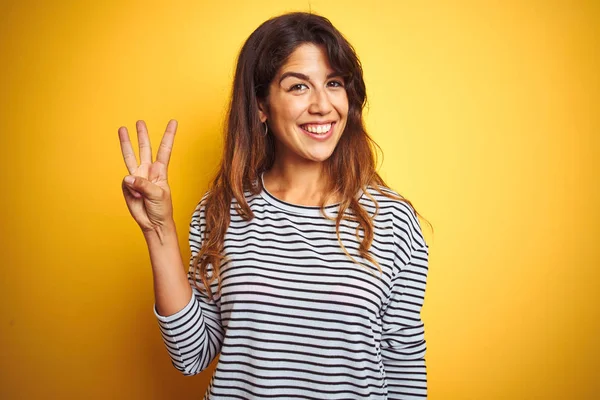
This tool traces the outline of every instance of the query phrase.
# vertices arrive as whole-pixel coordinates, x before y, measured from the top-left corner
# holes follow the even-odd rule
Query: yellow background
[[[380,2],[255,0],[251,1],[105,2],[3,1],[0,6],[0,54],[1,216],[0,327],[2,348],[0,394],[1,399],[201,399],[211,372],[186,379],[171,366],[152,311],[153,295],[149,258],[141,232],[129,214],[119,186],[127,172],[120,153],[117,128],[126,124],[136,144],[135,120],[146,119],[155,153],[169,118],[180,121],[169,172],[180,244],[187,265],[187,229],[192,210],[205,190],[220,157],[220,131],[231,83],[234,60],[244,40],[263,20],[286,11],[312,10],[328,17],[353,43],[363,63],[370,103],[367,115],[368,128],[385,152],[381,174],[434,225],[434,233],[423,223],[430,248],[430,271],[423,315],[426,329],[430,399],[592,399],[600,393],[599,299],[600,261],[600,100],[600,5],[594,1]]]

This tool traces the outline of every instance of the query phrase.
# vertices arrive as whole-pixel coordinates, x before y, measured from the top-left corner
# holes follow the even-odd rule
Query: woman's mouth
[[[332,135],[333,129],[335,125],[335,121],[331,123],[321,124],[308,124],[300,125],[301,130],[306,134],[314,139],[322,141],[328,139]]]

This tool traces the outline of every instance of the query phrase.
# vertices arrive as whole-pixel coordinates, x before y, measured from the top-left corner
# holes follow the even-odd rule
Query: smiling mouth
[[[309,133],[313,135],[327,135],[332,129],[335,124],[335,122],[331,123],[323,124],[308,124],[300,125],[300,128]]]

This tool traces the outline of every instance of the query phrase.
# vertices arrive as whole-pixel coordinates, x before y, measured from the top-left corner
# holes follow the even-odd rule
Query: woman
[[[373,145],[363,126],[362,112],[366,97],[361,67],[352,47],[327,19],[313,14],[291,13],[265,21],[246,41],[238,58],[226,129],[225,148],[219,172],[193,214],[188,235],[192,255],[186,276],[178,245],[167,178],[167,168],[177,123],[170,120],[154,164],[144,122],[137,122],[141,164],[137,164],[125,127],[119,129],[123,154],[130,174],[123,180],[123,192],[130,211],[147,239],[154,274],[155,311],[165,345],[175,367],[187,376],[199,373],[219,354],[219,361],[205,399],[409,399],[426,397],[426,380],[424,327],[420,317],[427,275],[428,247],[422,235],[416,212],[409,202],[387,187],[375,170]]]

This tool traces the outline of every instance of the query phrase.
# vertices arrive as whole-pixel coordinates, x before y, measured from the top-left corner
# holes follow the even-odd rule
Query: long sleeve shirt
[[[255,217],[247,222],[237,214],[235,198],[231,204],[231,221],[224,240],[225,261],[221,266],[221,292],[213,301],[195,287],[191,270],[187,275],[194,292],[188,304],[174,315],[162,316],[154,309],[165,346],[174,366],[185,375],[193,375],[202,371],[219,355],[218,363],[204,400],[245,399],[378,399],[423,399],[427,397],[424,326],[420,314],[424,298],[428,268],[428,248],[414,210],[404,202],[385,197],[370,187],[360,194],[359,201],[371,215],[375,214],[375,205],[369,195],[378,201],[379,210],[374,220],[374,237],[369,252],[378,262],[382,270],[359,255],[358,248],[364,232],[356,232],[357,222],[343,220],[340,229],[340,237],[347,250],[359,263],[352,262],[339,245],[334,221],[323,218],[318,207],[301,206],[279,200],[264,189],[259,195],[246,194],[246,199]],[[202,200],[194,211],[189,228],[189,241],[192,257],[199,253],[206,225]],[[337,205],[324,207],[329,216],[337,216]],[[216,292],[216,280],[211,290]]]

